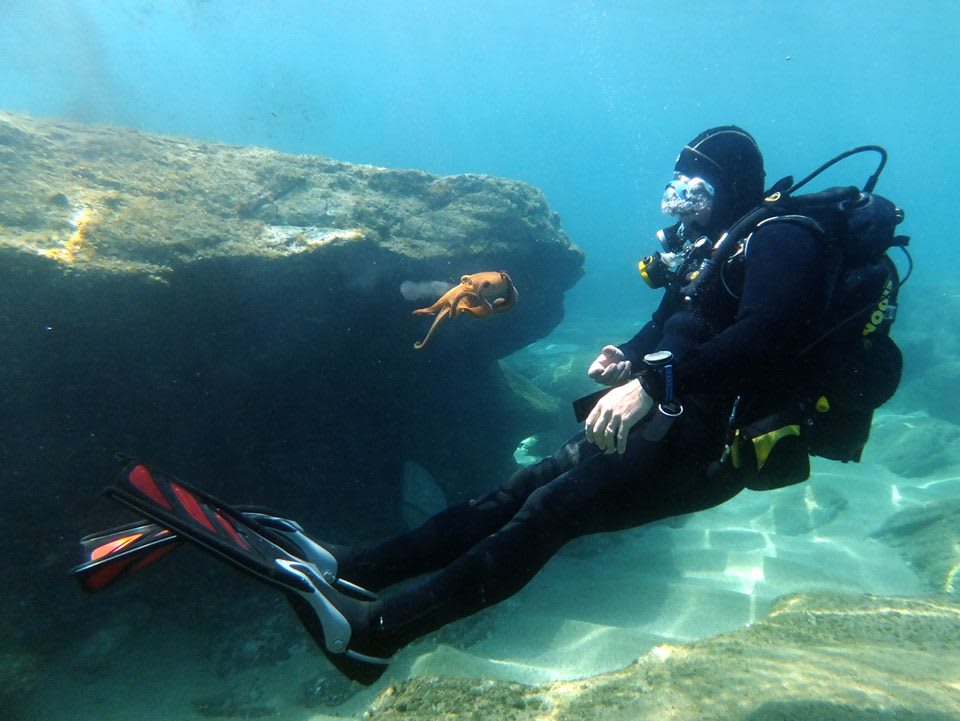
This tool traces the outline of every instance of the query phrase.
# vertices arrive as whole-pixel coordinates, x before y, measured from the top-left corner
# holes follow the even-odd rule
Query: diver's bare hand
[[[607,453],[617,452],[622,455],[625,451],[630,430],[652,410],[655,401],[643,389],[638,378],[612,389],[602,397],[585,420],[585,434],[588,441],[594,443],[601,450]]]
[[[632,371],[632,363],[626,359],[625,355],[618,347],[611,345],[603,346],[601,353],[589,368],[587,373],[589,377],[604,385],[614,385],[630,376]]]

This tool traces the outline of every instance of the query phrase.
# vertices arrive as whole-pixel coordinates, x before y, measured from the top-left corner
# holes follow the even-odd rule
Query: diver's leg
[[[637,438],[625,456],[595,454],[531,493],[515,516],[432,577],[386,594],[362,613],[356,643],[382,655],[390,655],[408,642],[510,597],[526,585],[566,541],[581,535],[625,528],[714,506],[734,496],[741,488],[722,478],[710,479],[705,472],[708,460],[686,447],[647,443]]]
[[[432,517],[416,528],[380,542],[350,547],[332,547],[338,563],[338,575],[371,590],[377,590],[402,580],[445,567],[482,539],[497,531],[513,517],[532,493],[578,463],[585,454],[593,455],[599,452],[579,434],[560,447],[552,456],[518,470],[500,487],[481,497],[451,506]]]

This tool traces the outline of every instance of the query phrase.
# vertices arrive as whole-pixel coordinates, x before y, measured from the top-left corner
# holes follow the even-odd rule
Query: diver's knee
[[[536,527],[541,534],[547,534],[562,533],[578,515],[578,510],[569,498],[560,497],[551,487],[543,486],[532,492],[524,501],[515,515],[513,520],[518,523]]]
[[[469,507],[481,512],[488,512],[500,508],[509,508],[518,506],[522,501],[506,486],[503,486],[468,501]]]

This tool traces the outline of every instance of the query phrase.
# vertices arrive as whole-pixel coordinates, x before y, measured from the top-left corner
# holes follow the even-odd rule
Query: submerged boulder
[[[0,413],[17,421],[0,442],[0,459],[18,488],[43,487],[63,494],[58,503],[89,505],[88,495],[106,482],[114,449],[145,455],[176,472],[188,475],[230,500],[268,502],[307,519],[315,512],[329,536],[358,536],[385,532],[399,524],[402,465],[410,459],[428,468],[451,499],[488,487],[513,468],[512,450],[542,410],[518,404],[496,361],[551,331],[562,319],[564,294],[582,275],[583,253],[572,244],[541,192],[524,183],[479,175],[438,176],[415,170],[396,170],[102,127],[83,126],[0,113],[0,333],[5,355],[0,371]],[[519,303],[509,311],[480,321],[462,315],[442,326],[427,349],[414,350],[432,320],[411,315],[468,272],[506,270],[520,291]]]
[[[946,498],[918,507],[905,509],[892,515],[873,536],[897,549],[910,566],[931,590],[939,593],[960,595],[960,498]]]
[[[747,721],[763,719],[953,719],[960,702],[956,670],[960,665],[960,607],[948,600],[818,594],[783,597],[768,616],[749,627],[703,641],[658,646],[625,669],[584,679],[533,686],[490,680],[421,677],[387,689],[373,704],[364,718],[402,721],[426,718],[489,719],[589,719],[593,721],[624,721],[628,719],[657,719],[663,721]]]

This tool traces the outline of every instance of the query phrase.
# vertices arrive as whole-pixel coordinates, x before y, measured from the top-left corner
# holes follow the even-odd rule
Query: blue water
[[[960,246],[953,231],[960,152],[957,140],[960,2],[884,0],[880,2],[709,0],[704,2],[527,0],[313,0],[0,0],[0,109],[336,158],[348,162],[421,169],[440,174],[481,173],[523,180],[543,190],[571,238],[587,252],[586,275],[567,295],[568,320],[624,329],[612,342],[625,339],[660,299],[640,282],[635,261],[655,248],[654,231],[670,222],[658,209],[661,193],[681,146],[705,128],[734,122],[754,133],[765,153],[769,184],[788,173],[800,177],[846,148],[881,143],[891,156],[877,189],[905,209],[917,265],[896,330],[939,332],[925,317],[937,297],[951,297],[954,311],[935,314],[934,322],[958,316],[953,272],[960,266]],[[871,591],[901,589],[887,579],[862,531],[892,513],[889,488],[874,492],[866,476],[849,483],[832,467],[822,476],[854,499],[856,552],[851,554]],[[873,170],[874,157],[861,156],[842,163],[814,185],[862,184]],[[184,683],[164,662],[148,690]],[[812,556],[814,572],[848,573],[846,565]],[[912,429],[914,404],[906,399],[893,419]],[[164,630],[135,651],[149,662]],[[956,358],[956,341],[940,346],[938,362]],[[914,331],[913,357],[934,342]],[[930,498],[911,488],[910,500],[925,504]],[[797,558],[818,546],[804,541]],[[38,613],[37,625],[55,623]]]
[[[960,4],[947,2],[836,3],[825,0],[792,4],[737,0],[702,3],[564,1],[490,2],[387,0],[366,3],[233,0],[48,0],[29,3],[0,1],[0,108],[34,114],[108,123],[392,167],[415,167],[438,173],[486,173],[524,180],[542,188],[574,240],[587,251],[587,276],[571,294],[567,313],[591,315],[612,307],[649,307],[655,300],[637,281],[634,262],[652,248],[652,232],[668,220],[659,213],[658,198],[680,146],[705,127],[733,122],[750,129],[765,150],[769,181],[790,173],[800,176],[841,150],[863,143],[884,144],[892,157],[879,188],[908,210],[909,230],[938,264],[921,264],[916,275],[921,279],[960,260],[949,229],[960,150],[953,136]],[[826,181],[862,184],[872,158],[847,162]]]

